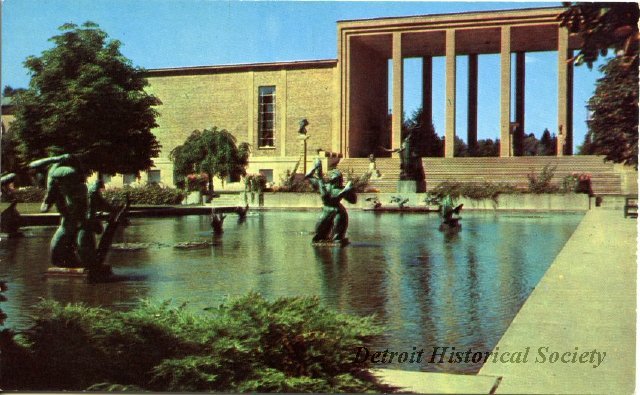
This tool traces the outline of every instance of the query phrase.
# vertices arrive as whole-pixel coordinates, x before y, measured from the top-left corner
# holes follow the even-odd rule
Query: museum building
[[[159,182],[173,187],[173,167],[169,157],[171,150],[185,141],[192,131],[215,127],[228,130],[241,142],[248,142],[252,148],[247,173],[263,173],[269,182],[277,184],[294,168],[303,169],[318,156],[344,170],[366,171],[369,154],[380,155],[379,146],[397,150],[401,145],[402,117],[392,116],[403,113],[404,58],[419,58],[422,62],[422,93],[423,123],[432,124],[433,57],[445,57],[445,118],[443,158],[422,158],[428,185],[445,180],[452,168],[476,181],[489,179],[509,182],[516,174],[523,182],[522,169],[538,170],[548,163],[556,166],[558,179],[575,170],[594,173],[595,178],[602,176],[601,193],[620,193],[624,183],[613,164],[604,166],[600,157],[573,156],[573,65],[569,61],[581,42],[561,26],[558,17],[565,9],[561,7],[541,8],[337,21],[337,59],[155,69],[147,70],[148,90],[162,101],[154,131],[162,147],[160,157],[154,159],[155,167],[138,179],[133,175],[114,176],[108,181],[113,186],[138,182]],[[526,128],[525,99],[525,53],[537,51],[556,51],[557,83],[557,107],[557,124],[551,129],[558,137],[556,157],[521,157],[523,135]],[[499,107],[494,109],[499,116],[500,158],[454,158],[454,140],[456,128],[456,73],[466,71],[468,76],[466,141],[470,145],[477,141],[478,85],[478,55],[499,54],[500,69],[495,72],[500,84]],[[399,170],[399,158],[380,158],[378,162],[383,170],[383,179],[377,181],[379,190],[394,192]],[[459,55],[468,57],[468,70],[457,70],[456,59]],[[299,127],[301,119],[309,120],[308,133],[300,136]],[[500,175],[490,169],[514,168],[514,172]],[[224,188],[241,189],[241,185],[227,182]]]
[[[494,110],[500,114],[500,157],[518,156],[519,147],[513,145],[514,135],[526,130],[524,105],[525,53],[531,51],[557,51],[558,84],[557,101],[558,115],[556,132],[559,138],[557,156],[572,155],[572,66],[568,61],[579,44],[557,20],[563,8],[543,8],[355,20],[337,22],[337,60],[326,60],[156,69],[148,70],[149,90],[162,101],[156,134],[163,147],[161,157],[156,159],[156,178],[169,185],[173,184],[171,163],[167,156],[174,147],[181,144],[192,131],[215,126],[232,132],[240,142],[248,142],[253,146],[248,173],[264,173],[270,181],[276,182],[303,157],[304,144],[298,133],[300,119],[307,119],[310,124],[306,143],[307,161],[311,161],[321,149],[328,157],[349,158],[365,158],[379,147],[400,148],[402,117],[391,117],[391,128],[387,127],[388,114],[403,114],[403,58],[421,58],[423,65],[422,88],[426,122],[431,123],[432,93],[432,57],[445,57],[445,158],[453,157],[456,111],[456,56],[468,56],[468,142],[477,141],[478,55],[500,54],[500,107]],[[512,62],[515,58],[515,87],[512,91]],[[392,103],[389,103],[389,86],[392,90]]]

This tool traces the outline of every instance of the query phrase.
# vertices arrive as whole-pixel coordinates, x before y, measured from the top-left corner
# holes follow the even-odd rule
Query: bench
[[[624,213],[624,217],[627,218],[625,217],[637,218],[638,216],[638,197],[637,195],[635,196],[629,196],[625,198]]]

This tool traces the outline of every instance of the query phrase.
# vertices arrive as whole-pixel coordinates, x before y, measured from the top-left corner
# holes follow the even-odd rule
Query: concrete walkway
[[[597,208],[589,211],[516,316],[494,350],[498,354],[521,352],[523,358],[528,346],[527,358],[518,363],[487,362],[476,376],[445,375],[440,373],[408,372],[381,370],[376,373],[385,382],[409,392],[428,393],[562,394],[631,394],[635,390],[636,310],[636,255],[637,221],[623,217],[622,210],[609,210]]]
[[[517,351],[531,346],[530,357],[528,363],[486,363],[478,374],[503,377],[496,393],[611,394],[630,394],[635,390],[636,315],[636,270],[637,220],[624,218],[621,210],[594,209],[586,213],[585,217],[523,306],[497,345],[501,351]],[[566,352],[577,353],[576,362],[564,363],[557,361],[551,364],[549,358],[554,350],[561,355]],[[596,361],[594,350],[606,354],[598,367]],[[586,363],[579,363],[580,357],[587,352],[591,353]],[[549,348],[540,350],[545,357],[544,363],[538,351],[541,346]]]

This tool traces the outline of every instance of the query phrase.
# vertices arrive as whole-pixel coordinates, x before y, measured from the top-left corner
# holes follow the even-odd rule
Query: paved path
[[[486,363],[478,374],[503,377],[496,393],[564,393],[631,394],[635,390],[636,257],[637,221],[623,218],[621,210],[594,209],[588,212],[574,233],[517,315],[497,346],[502,351],[517,351],[529,346],[531,350],[528,363]],[[548,357],[553,352],[579,352],[578,359],[586,352],[591,352],[589,363],[534,362],[543,360],[538,353],[538,347],[549,347],[541,351]],[[599,366],[590,360],[594,350],[607,353]]]
[[[386,382],[410,392],[429,393],[563,394],[630,394],[635,390],[636,259],[637,221],[623,218],[621,210],[594,209],[589,211],[516,316],[494,351],[512,353],[529,349],[526,363],[498,363],[487,362],[476,376],[449,375],[434,373],[381,370],[376,373]],[[570,363],[548,362],[553,352],[570,359]],[[540,347],[545,359],[544,363],[538,351]],[[579,363],[581,356],[584,363]]]

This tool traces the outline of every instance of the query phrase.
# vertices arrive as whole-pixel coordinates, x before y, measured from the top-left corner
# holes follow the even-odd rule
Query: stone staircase
[[[623,194],[621,174],[611,162],[604,162],[602,156],[576,156],[566,157],[544,156],[534,157],[513,157],[509,158],[487,157],[429,158],[422,159],[428,191],[444,181],[452,181],[474,183],[478,183],[486,181],[511,184],[520,189],[526,189],[528,185],[527,174],[531,173],[539,175],[547,164],[555,169],[552,183],[562,186],[565,177],[574,173],[587,173],[591,174],[593,192],[597,195],[616,195]],[[400,164],[399,158],[378,158],[376,162],[377,168],[381,174],[381,178],[370,180],[370,186],[381,192],[397,192],[397,181],[399,180]],[[369,162],[368,158],[343,158],[336,167],[345,173],[352,172],[355,176],[368,172]]]
[[[210,205],[213,207],[225,207],[240,206],[244,206],[244,197],[243,193],[221,193],[219,196],[212,199]]]

